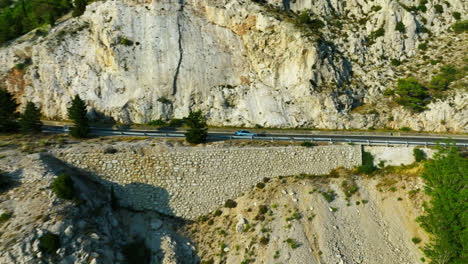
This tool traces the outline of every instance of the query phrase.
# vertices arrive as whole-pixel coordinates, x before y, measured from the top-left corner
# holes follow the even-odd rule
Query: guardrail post
[[[370,146],[370,142],[371,141],[367,140],[367,145]]]
[[[271,138],[271,142],[274,142],[274,138],[272,136]]]
[[[406,147],[410,146],[409,145],[409,142],[407,140],[406,142]]]
[[[427,140],[425,143],[425,147],[427,148]]]
[[[386,147],[389,147],[389,143],[390,142],[386,141]]]
[[[332,139],[330,137],[329,141],[329,145],[332,145],[333,143]]]

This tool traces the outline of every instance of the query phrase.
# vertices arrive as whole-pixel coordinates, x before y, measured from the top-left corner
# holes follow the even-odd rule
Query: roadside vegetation
[[[448,147],[440,148],[438,153],[435,154],[434,159],[426,162],[421,176],[425,183],[425,192],[431,199],[429,202],[424,204],[424,215],[420,216],[417,220],[426,231],[431,234],[431,238],[430,242],[426,244],[423,250],[426,256],[431,259],[434,263],[451,263],[455,264],[467,263],[468,257],[468,159],[461,156],[460,151],[454,144],[449,144]]]
[[[86,104],[77,94],[72,101],[72,105],[68,109],[68,114],[69,118],[73,121],[74,126],[70,129],[70,133],[73,137],[80,138],[85,138],[89,136],[89,122],[87,116]]]
[[[195,112],[190,112],[188,117],[184,118],[185,123],[186,123],[189,128],[185,134],[186,140],[188,142],[193,144],[197,144],[204,143],[207,141],[208,131],[205,118],[201,111],[197,111]]]

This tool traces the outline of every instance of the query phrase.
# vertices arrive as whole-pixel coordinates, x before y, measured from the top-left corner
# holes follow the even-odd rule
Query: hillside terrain
[[[0,84],[13,93],[21,104],[32,101],[39,105],[45,118],[67,119],[66,110],[73,96],[78,94],[89,104],[89,117],[125,123],[144,123],[187,116],[190,110],[200,109],[206,114],[210,125],[221,126],[304,127],[334,129],[409,128],[420,131],[457,132],[466,133],[468,125],[467,69],[467,41],[466,24],[468,4],[461,0],[413,0],[357,0],[335,1],[224,0],[138,1],[93,1],[82,16],[61,20],[53,27],[47,25],[0,47]]]
[[[369,176],[341,168],[332,171],[329,175],[313,176],[304,174],[287,177],[265,178],[223,206],[195,220],[184,219],[147,209],[135,208],[114,195],[114,191],[84,169],[75,168],[54,155],[62,150],[86,150],[94,146],[95,151],[106,149],[134,149],[139,144],[147,144],[154,147],[178,145],[182,142],[130,138],[118,141],[111,138],[102,138],[81,142],[63,136],[43,136],[36,138],[21,136],[1,136],[0,165],[0,227],[0,263],[104,263],[147,263],[151,260],[162,263],[423,263],[424,255],[422,249],[432,240],[414,219],[425,213],[423,202],[428,201],[420,175],[424,164],[418,163],[401,167],[386,167]],[[55,186],[64,175],[70,175],[74,191],[72,199],[62,197]],[[50,249],[41,241],[45,235],[56,237],[57,241]],[[136,181],[119,186],[123,187],[143,182]],[[145,197],[142,193],[135,193],[135,197]],[[222,142],[209,147],[217,149]]]

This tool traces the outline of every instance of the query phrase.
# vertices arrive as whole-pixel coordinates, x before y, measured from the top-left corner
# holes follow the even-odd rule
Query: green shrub
[[[126,46],[131,46],[133,45],[133,41],[132,41],[125,37],[121,37],[120,40],[120,44]]]
[[[66,174],[61,174],[51,183],[52,190],[59,198],[70,200],[74,197],[74,189],[73,182],[70,176]]]
[[[301,143],[301,146],[306,147],[312,147],[317,145],[318,144],[309,141],[305,141]]]
[[[397,66],[401,65],[401,61],[397,59],[393,59],[392,58],[391,63],[393,66]]]
[[[227,208],[233,208],[237,207],[237,203],[233,200],[232,199],[228,199],[228,201],[227,199],[224,206]]]
[[[363,164],[357,168],[357,172],[359,173],[363,173],[369,175],[378,169],[374,166],[374,158],[371,153],[367,152],[364,151],[362,154],[362,162]]]
[[[412,77],[404,79],[399,79],[397,83],[397,88],[394,93],[399,96],[395,101],[399,104],[404,106],[409,109],[415,112],[420,112],[424,110],[428,102],[426,99],[430,96],[429,95],[426,87],[425,87]]]
[[[456,20],[460,20],[461,18],[461,13],[457,12],[453,12],[452,15]]]
[[[415,159],[416,162],[420,162],[424,160],[426,160],[426,154],[422,150],[418,148],[414,148],[413,151],[413,155]]]
[[[185,134],[186,141],[193,144],[198,144],[207,142],[208,130],[206,126],[205,116],[200,112],[202,111],[197,111],[195,112],[190,112],[188,117],[184,119],[185,123],[189,126],[189,128]]]
[[[55,253],[58,249],[60,246],[60,240],[58,235],[48,232],[40,237],[39,240],[39,248],[42,253],[51,254],[55,254]]]
[[[256,187],[259,189],[263,189],[265,187],[265,183],[261,182],[260,182],[256,184]]]
[[[424,50],[422,51],[427,50],[427,48],[428,48],[426,43],[421,43],[418,45],[418,49],[422,50]]]
[[[449,143],[447,147],[439,147],[439,151],[434,155],[434,159],[425,163],[424,170],[420,175],[425,184],[425,192],[431,199],[428,203],[424,203],[424,215],[420,216],[417,220],[426,231],[431,234],[431,242],[425,245],[424,252],[426,256],[432,259],[433,263],[466,263],[467,236],[468,224],[467,218],[468,206],[467,191],[466,193],[468,174],[468,159],[462,156],[459,148],[455,146],[455,143]]]
[[[167,124],[164,120],[158,119],[159,120],[154,120],[147,123],[147,125],[152,126],[166,126]]]
[[[289,238],[284,241],[286,242],[290,245],[291,249],[295,249],[299,247],[300,246],[299,242],[296,241],[296,240]]]
[[[324,197],[326,201],[330,203],[331,202],[336,198],[336,193],[332,190],[327,191],[329,192],[323,192],[321,193],[323,197]]]
[[[74,3],[74,8],[72,14],[73,17],[77,17],[82,15],[85,11],[86,10],[87,0],[75,0]]]
[[[222,211],[218,209],[214,212],[214,216],[218,216],[222,215]]]
[[[449,83],[447,79],[442,76],[442,75],[439,74],[432,77],[430,82],[429,83],[428,87],[431,89],[432,89],[440,91],[444,91],[448,89],[448,87]]]
[[[404,126],[399,129],[399,130],[404,132],[408,132],[411,131],[411,128]]]
[[[444,10],[443,9],[442,5],[438,4],[437,4],[433,6],[435,7],[434,8],[437,14],[438,12],[439,14],[443,13]]]
[[[151,250],[147,247],[145,242],[143,238],[139,238],[134,241],[128,244],[123,248],[122,252],[128,264],[148,264],[151,262],[151,258],[152,254]]]
[[[12,213],[2,213],[0,216],[0,225],[7,221],[12,217]]]
[[[376,12],[382,9],[382,6],[378,5],[374,6],[372,6],[371,11]]]
[[[412,240],[413,243],[416,244],[420,243],[421,241],[421,239],[417,237],[413,237]]]
[[[385,34],[385,29],[382,27],[378,29],[370,34],[369,38],[372,40],[374,40],[380,37],[383,37]]]
[[[162,103],[165,104],[171,104],[172,102],[168,99],[165,97],[161,97],[157,99],[157,101]]]
[[[406,33],[406,28],[403,22],[401,21],[399,21],[396,25],[395,30],[396,30],[402,33]]]

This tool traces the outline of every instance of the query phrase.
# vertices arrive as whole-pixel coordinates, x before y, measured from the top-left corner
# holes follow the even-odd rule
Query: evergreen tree
[[[36,107],[34,103],[30,102],[28,102],[26,106],[26,108],[24,112],[20,117],[19,124],[21,128],[22,131],[27,132],[40,132],[42,127],[42,123],[40,120],[41,114],[40,109]]]
[[[13,98],[13,95],[4,89],[0,88],[0,132],[12,132],[16,131],[18,127],[16,121],[18,114],[16,111],[18,105]]]
[[[71,128],[70,133],[73,137],[82,138],[87,137],[89,133],[89,128],[88,119],[86,115],[87,114],[85,102],[77,94],[72,101],[72,106],[68,110],[68,116],[73,122],[75,126]]]
[[[188,143],[196,144],[205,143],[207,140],[207,135],[208,135],[205,118],[201,111],[197,111],[195,112],[190,112],[188,117],[184,119],[185,123],[189,126],[189,128],[185,134],[186,139]]]
[[[77,17],[82,15],[85,11],[86,10],[87,0],[75,0],[74,3],[75,6],[74,7],[72,14],[73,17]]]
[[[418,220],[423,228],[431,234],[431,241],[427,243],[424,249],[424,253],[435,263],[439,264],[448,263],[458,264],[467,263],[468,257],[468,159],[461,156],[458,148],[452,143],[447,148],[442,148],[435,154],[434,159],[425,163],[425,168],[421,176],[424,180],[425,184],[425,192],[431,199],[430,203],[424,203],[424,215],[419,217]]]

